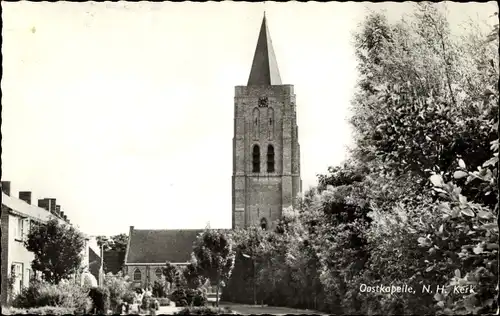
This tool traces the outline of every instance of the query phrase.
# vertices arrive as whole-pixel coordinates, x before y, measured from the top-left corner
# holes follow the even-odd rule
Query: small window
[[[136,268],[133,275],[134,279],[134,281],[141,281],[142,279],[142,274],[140,270]]]
[[[156,274],[157,279],[161,279],[162,275],[162,270],[159,268],[158,267],[155,271],[155,276]]]
[[[272,145],[268,145],[267,160],[267,172],[270,173],[275,172],[275,165],[274,152],[274,148]]]
[[[266,230],[268,225],[266,218],[262,218],[260,224],[261,228],[264,230]]]
[[[252,172],[259,173],[260,171],[260,149],[258,145],[254,145],[252,155],[252,164],[253,162]]]

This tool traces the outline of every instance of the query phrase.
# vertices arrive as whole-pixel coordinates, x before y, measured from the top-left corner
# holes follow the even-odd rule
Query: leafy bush
[[[124,300],[124,296],[126,295],[130,296],[129,292],[131,287],[131,283],[129,280],[128,276],[123,276],[121,272],[120,272],[115,275],[109,273],[105,276],[104,283],[104,287],[108,289],[109,294],[110,306],[111,309],[114,310],[119,307],[119,306]]]
[[[208,300],[205,292],[201,290],[194,290],[190,289],[188,292],[189,297],[191,300],[193,306],[204,306],[207,304]]]
[[[95,287],[90,290],[90,291],[89,295],[92,300],[93,304],[93,306],[92,310],[96,312],[98,314],[106,314],[110,307],[109,291],[107,288],[101,287]]]
[[[171,295],[171,300],[178,306],[205,306],[207,302],[207,298],[205,292],[199,289],[194,290],[192,289],[187,289],[181,288],[175,290]]]
[[[153,287],[152,292],[154,297],[165,297],[167,296],[166,287],[166,280],[163,278],[159,279],[161,280],[155,280],[153,284]]]
[[[129,304],[133,304],[135,300],[135,292],[131,290],[128,290],[123,294],[121,298],[122,298],[123,302],[125,302]]]
[[[32,314],[30,315],[63,315],[74,314],[75,310],[72,308],[63,307],[47,306],[39,307],[24,309],[20,308],[8,307],[2,307],[2,314],[5,315]]]
[[[221,308],[213,307],[209,307],[203,306],[205,307],[186,307],[175,313],[175,315],[213,315],[228,314],[232,314],[232,310],[227,307]]]
[[[13,300],[13,307],[26,308],[49,306],[71,308],[79,313],[84,313],[90,310],[92,304],[88,296],[88,292],[77,284],[70,282],[61,282],[57,285],[50,284],[42,281],[33,280],[28,287],[23,289],[19,295]]]
[[[169,306],[170,304],[170,299],[165,297],[160,297],[162,298],[156,298],[158,301],[160,306]]]

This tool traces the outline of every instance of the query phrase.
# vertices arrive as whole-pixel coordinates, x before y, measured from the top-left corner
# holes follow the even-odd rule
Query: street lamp
[[[254,305],[257,305],[256,294],[256,276],[255,261],[255,257],[247,254],[242,253],[242,254],[245,258],[252,259],[253,281],[253,291]]]
[[[103,286],[104,280],[104,273],[103,268],[104,260],[103,262],[104,248],[104,244],[102,244],[100,248],[101,248],[100,251],[101,262],[99,270],[99,281],[98,285],[101,286]]]

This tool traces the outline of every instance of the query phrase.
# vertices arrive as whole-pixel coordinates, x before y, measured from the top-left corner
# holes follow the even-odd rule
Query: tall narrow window
[[[268,139],[271,140],[273,139],[274,135],[274,111],[272,108],[268,108]]]
[[[258,108],[255,108],[253,111],[253,127],[254,139],[258,139],[259,137],[259,129],[260,113]]]
[[[263,230],[266,230],[268,225],[266,218],[262,218],[260,222],[260,225]]]
[[[267,158],[267,172],[270,173],[274,172],[275,170],[275,163],[274,152],[274,148],[272,145],[268,145]]]
[[[252,172],[260,173],[260,149],[258,145],[254,145],[252,155],[252,163],[253,167],[252,168]]]
[[[141,281],[142,277],[142,274],[140,270],[136,268],[133,275],[134,281]]]

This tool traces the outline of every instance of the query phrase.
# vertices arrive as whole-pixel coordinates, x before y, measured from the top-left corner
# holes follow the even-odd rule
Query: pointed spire
[[[248,82],[248,86],[253,85],[280,85],[282,84],[276,59],[273,48],[272,43],[267,25],[266,17],[264,11],[264,15],[255,52]]]

